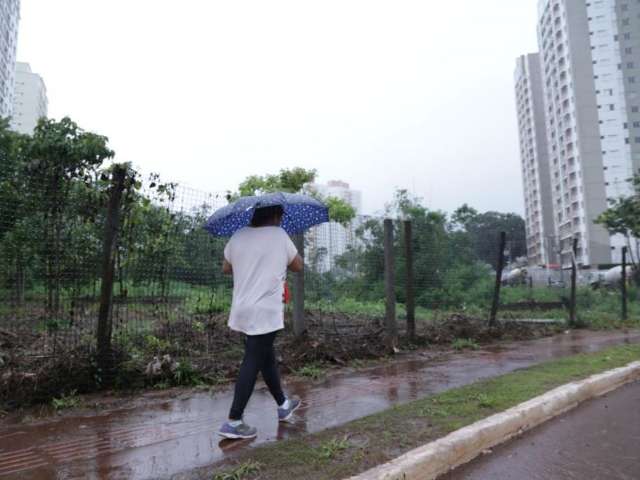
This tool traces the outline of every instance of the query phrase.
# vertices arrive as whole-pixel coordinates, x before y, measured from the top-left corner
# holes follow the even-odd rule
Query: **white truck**
[[[616,266],[604,272],[600,272],[591,279],[590,284],[593,288],[602,288],[600,287],[613,288],[619,286],[622,279],[622,266]],[[631,264],[626,267],[626,272],[627,280],[632,280],[634,273],[634,268]]]
[[[526,284],[528,277],[527,269],[523,267],[519,267],[510,270],[503,275],[502,280],[502,284],[511,286],[516,285],[522,285]]]

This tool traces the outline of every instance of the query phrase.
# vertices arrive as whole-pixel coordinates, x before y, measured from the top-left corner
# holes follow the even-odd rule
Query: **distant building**
[[[362,214],[362,194],[360,191],[351,189],[349,184],[342,181],[335,180],[327,182],[326,184],[311,184],[306,187],[318,193],[324,198],[331,197],[335,197],[343,200],[352,206],[356,210],[356,214]]]
[[[19,0],[2,0],[0,3],[0,117],[8,117],[12,115],[14,88],[15,64],[17,44],[20,2]]]
[[[551,191],[551,179],[549,167],[548,145],[546,133],[546,120],[542,79],[539,54],[535,53],[518,57],[515,74],[516,100],[519,130],[521,163],[524,191],[528,265],[545,265],[556,262],[556,257],[552,242],[554,235],[554,224]]]
[[[574,238],[578,240],[577,261],[584,266],[602,266],[620,262],[622,248],[627,240],[619,235],[611,235],[594,221],[608,206],[608,199],[632,194],[633,190],[627,180],[640,169],[640,2],[627,0],[603,0],[587,2],[583,0],[539,0],[538,32],[539,64],[544,100],[546,130],[534,129],[535,137],[531,142],[540,147],[546,140],[550,181],[550,195],[544,195],[539,205],[543,213],[527,217],[527,233],[539,237],[536,222],[551,215],[553,219],[553,235],[543,234],[547,238],[552,238],[561,264],[570,265]],[[532,175],[524,169],[525,194],[533,195]],[[521,153],[523,165],[530,165],[532,156],[525,140],[525,151]],[[518,106],[519,116],[527,116],[525,103]],[[523,126],[528,135],[526,121],[520,128],[521,142],[523,147]],[[538,253],[535,249],[530,258],[536,259]],[[528,57],[527,64],[532,67],[533,59]],[[516,85],[516,89],[524,93],[524,87]],[[535,212],[529,203],[528,211]],[[531,239],[535,246],[539,239]]]
[[[11,121],[11,128],[19,133],[32,134],[36,126],[39,119],[47,116],[48,103],[46,89],[44,82],[40,75],[33,73],[28,63],[16,62],[16,70],[14,100],[13,113]]]
[[[310,184],[305,188],[319,194],[324,198],[333,197],[343,200],[354,208],[356,212],[356,218],[347,226],[334,222],[319,225],[311,230],[308,235],[308,250],[306,258],[311,267],[319,272],[327,272],[333,268],[337,258],[347,252],[348,246],[356,244],[356,232],[360,219],[364,218],[362,214],[362,195],[360,191],[352,190],[348,183],[340,181],[330,181],[326,184]]]

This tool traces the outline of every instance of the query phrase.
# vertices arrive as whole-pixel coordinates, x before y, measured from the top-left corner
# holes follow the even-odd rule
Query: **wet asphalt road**
[[[634,382],[598,399],[587,402],[570,412],[544,424],[518,438],[498,447],[491,453],[479,458],[441,478],[442,480],[640,480],[640,382]]]

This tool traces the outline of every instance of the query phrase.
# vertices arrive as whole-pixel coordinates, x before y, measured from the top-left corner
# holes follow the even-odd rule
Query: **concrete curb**
[[[379,466],[350,479],[355,480],[430,480],[446,473],[452,469],[468,462],[486,450],[573,408],[583,401],[603,395],[625,384],[640,378],[640,360],[623,367],[592,376],[584,380],[563,385],[540,396],[451,433],[445,437],[413,450],[384,465]]]

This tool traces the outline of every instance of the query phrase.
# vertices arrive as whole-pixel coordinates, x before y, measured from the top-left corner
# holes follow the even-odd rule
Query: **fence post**
[[[294,274],[293,310],[293,323],[294,335],[299,338],[306,333],[305,312],[305,296],[304,273],[304,234],[302,233],[294,236],[293,240],[298,252],[303,259],[303,271]]]
[[[405,257],[406,261],[406,308],[407,334],[410,341],[414,341],[416,332],[415,315],[415,302],[414,279],[413,251],[412,234],[412,222],[408,220],[404,222]]]
[[[578,239],[574,238],[573,242],[572,251],[571,279],[570,305],[570,309],[569,326],[575,326],[576,322],[576,302],[577,280],[577,253]]]
[[[396,347],[397,341],[396,306],[395,283],[395,270],[393,246],[393,221],[390,219],[384,219],[384,256],[385,278],[386,308],[385,322],[386,338],[388,348],[393,351]]]
[[[623,321],[627,320],[628,316],[627,281],[627,248],[625,245],[622,249],[622,285],[621,283],[622,291],[622,319]]]
[[[120,208],[125,179],[127,171],[126,167],[117,164],[112,171],[112,185],[110,191],[106,217],[103,244],[102,274],[100,303],[97,330],[97,354],[98,366],[101,372],[101,381],[104,386],[108,386],[111,380],[113,361],[111,346],[112,328],[112,298],[115,264],[115,249],[120,221]]]
[[[504,267],[504,253],[506,245],[506,232],[500,232],[499,243],[498,260],[496,272],[496,278],[493,299],[489,322],[489,326],[495,326],[500,300],[500,293],[502,282],[502,275]]]

